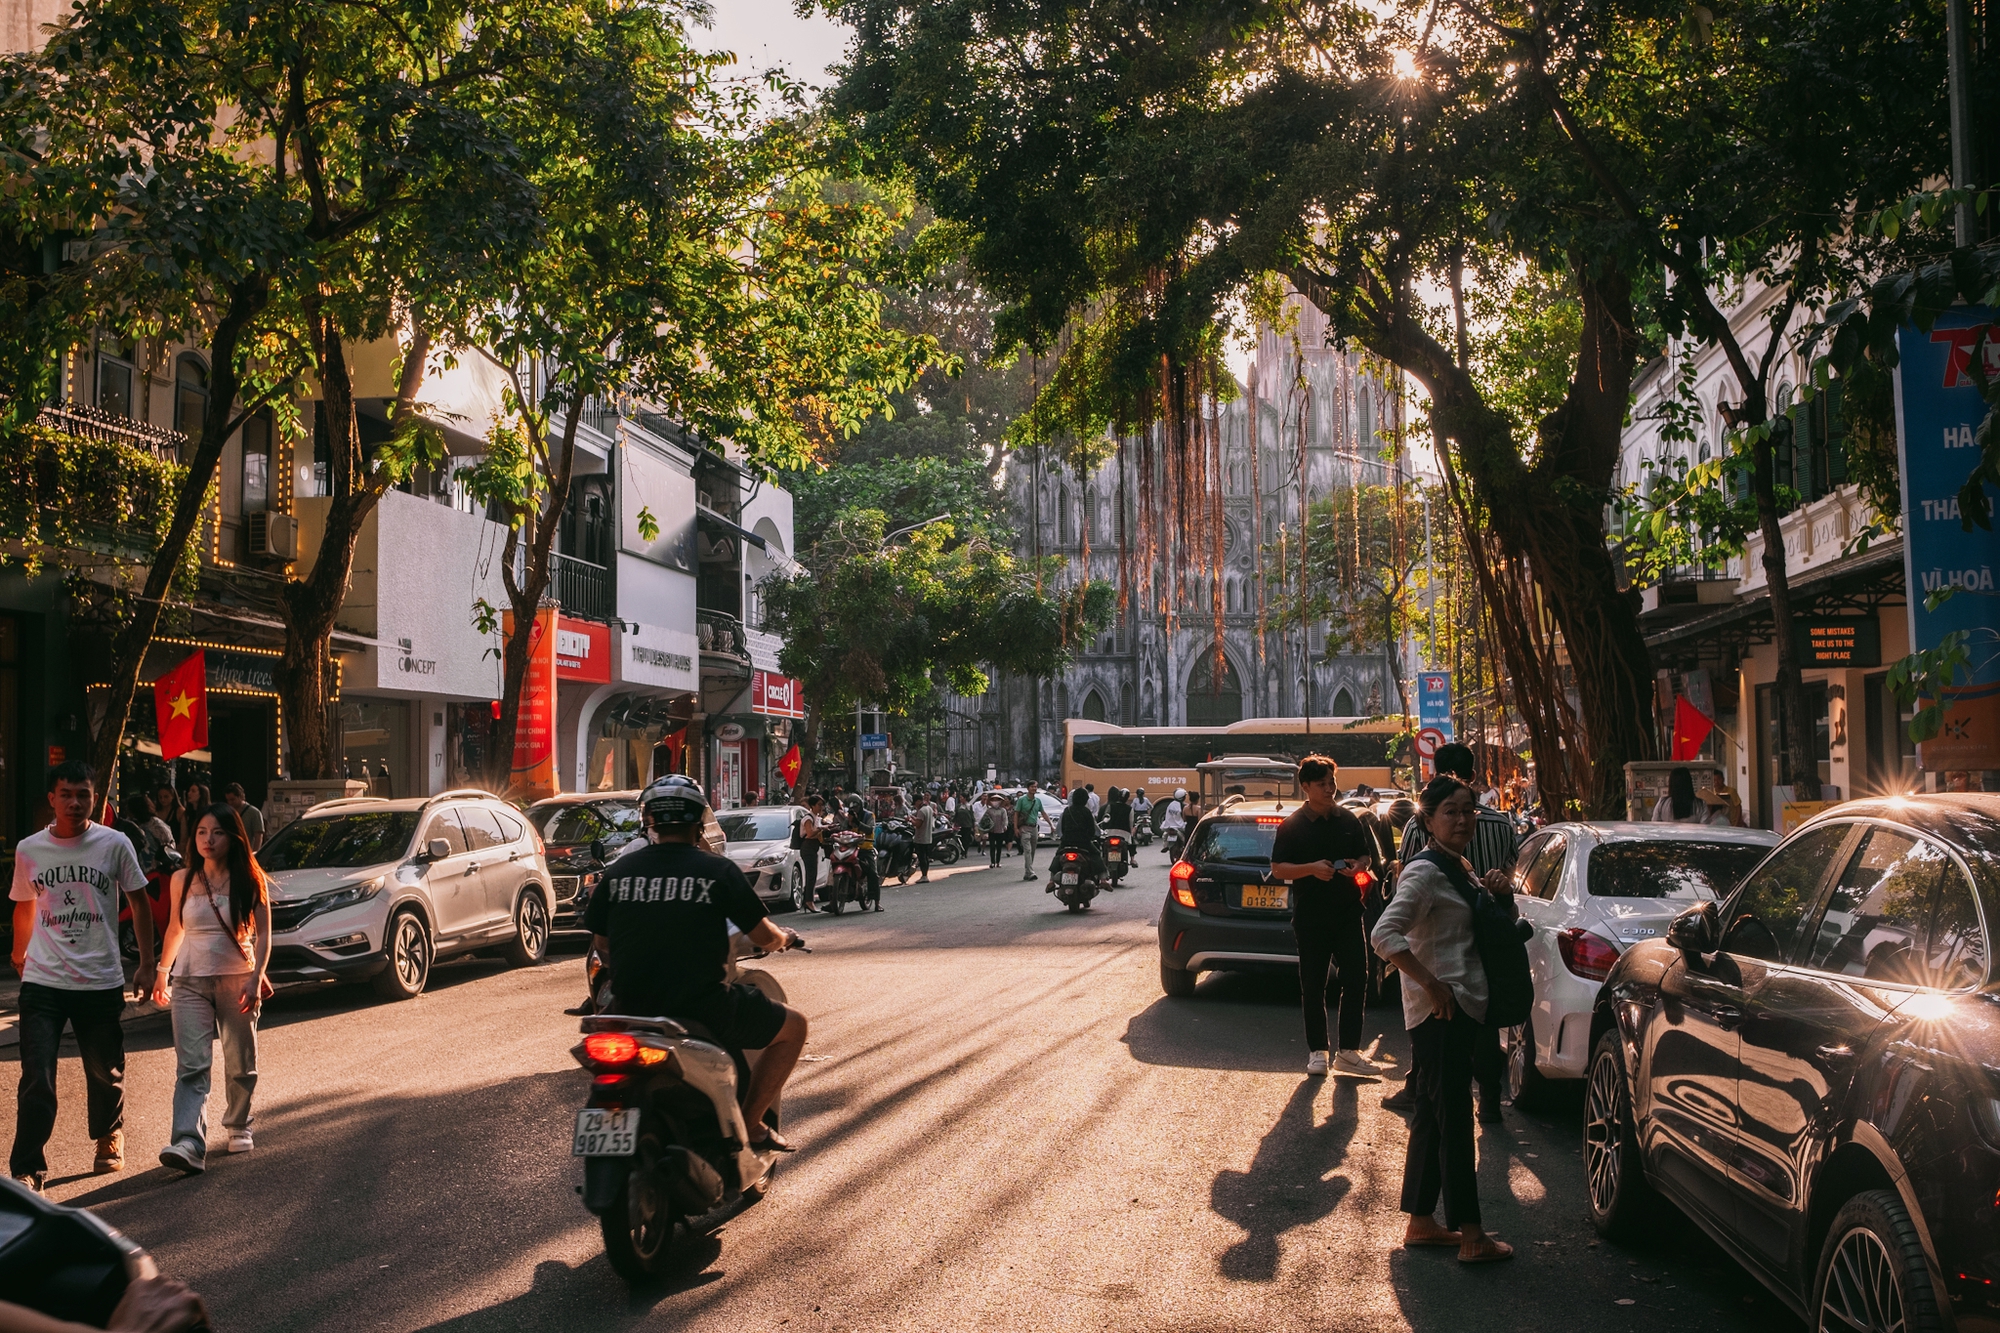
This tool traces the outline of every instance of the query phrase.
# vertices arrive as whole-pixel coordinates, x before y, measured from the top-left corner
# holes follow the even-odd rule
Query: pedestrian
[[[188,850],[184,855],[192,854],[194,829],[202,811],[210,804],[206,785],[196,782],[185,787],[182,795],[178,825],[179,846]]]
[[[1373,929],[1371,944],[1400,973],[1405,1023],[1412,1040],[1414,1096],[1400,1207],[1409,1217],[1403,1243],[1409,1247],[1457,1246],[1461,1263],[1482,1263],[1512,1258],[1513,1248],[1484,1234],[1478,1200],[1471,1084],[1489,997],[1488,981],[1474,942],[1473,905],[1478,887],[1465,869],[1464,857],[1472,844],[1479,806],[1476,788],[1456,776],[1442,773],[1425,786],[1418,805],[1431,840],[1424,852],[1404,866],[1398,890]],[[1510,915],[1514,910],[1510,877],[1496,871],[1484,877],[1484,885]],[[1441,1194],[1445,1205],[1445,1224],[1440,1226],[1434,1215]]]
[[[172,878],[170,912],[153,999],[156,1005],[171,1006],[177,1061],[171,1140],[159,1153],[161,1164],[190,1175],[204,1171],[207,1148],[206,1107],[215,1042],[221,1038],[226,1092],[223,1125],[231,1154],[252,1151],[251,1100],[257,1081],[257,1021],[266,991],[266,972],[272,945],[267,881],[249,848],[246,831],[233,805],[220,801],[198,816],[193,863]]]
[[[154,815],[165,823],[177,840],[181,819],[181,805],[174,787],[169,781],[156,784],[151,800]]]
[[[796,845],[799,851],[806,911],[818,912],[817,885],[819,858],[823,837],[822,813],[824,808],[822,798],[813,795],[807,802],[805,810],[798,820]]]
[[[176,842],[174,833],[165,820],[159,817],[147,797],[135,793],[124,805],[121,813],[140,828],[146,838],[151,857],[141,854],[142,868],[151,873],[165,874],[179,867],[183,859]]]
[[[245,790],[240,782],[232,782],[224,788],[224,799],[238,815],[243,825],[248,842],[248,848],[253,854],[260,850],[265,835],[263,817],[260,809],[248,803]]]
[[[1094,820],[1097,816],[1100,809],[1100,799],[1095,791],[1094,783],[1086,783],[1084,789],[1087,794],[1087,804],[1089,813]]]
[[[1013,814],[998,794],[988,793],[984,820],[990,856],[990,868],[999,868],[1007,838],[1013,826]]]
[[[1033,864],[1042,813],[1037,782],[1031,781],[1014,805],[1016,832],[1024,858],[1023,880],[1031,880],[1035,877]]]
[[[21,1070],[9,1174],[22,1185],[40,1192],[48,1169],[45,1150],[57,1118],[57,1065],[65,1024],[74,1035],[86,1080],[88,1133],[95,1142],[95,1172],[123,1169],[123,1084],[125,1057],[121,1017],[127,999],[118,934],[119,894],[128,900],[140,955],[134,984],[142,996],[152,987],[155,971],[151,907],[145,895],[145,877],[129,838],[90,819],[95,797],[95,771],[83,761],[69,760],[50,769],[46,786],[54,822],[16,844],[10,898],[14,901],[12,963],[22,982],[19,993]]]
[[[1696,793],[1691,769],[1678,766],[1670,772],[1667,792],[1661,796],[1652,809],[1651,821],[1660,822],[1727,826],[1731,820],[1728,806],[1719,803],[1712,805]]]
[[[929,882],[929,868],[935,837],[937,815],[928,794],[919,794],[916,808],[912,813],[909,821],[911,829],[914,853],[920,870],[919,882]]]
[[[1511,874],[1518,859],[1518,834],[1510,817],[1483,804],[1478,806],[1469,856],[1476,874],[1483,877],[1497,870]],[[1503,1059],[1498,1028],[1482,1028],[1474,1068],[1479,1087],[1479,1120],[1489,1124],[1503,1123]],[[1475,758],[1470,747],[1459,742],[1440,746],[1432,762],[1438,774],[1457,777],[1469,785],[1475,785]],[[1422,818],[1412,818],[1404,826],[1398,856],[1398,866],[1407,864],[1427,848],[1430,838]],[[1384,1108],[1403,1112],[1415,1106],[1414,1084],[1421,1067],[1422,1054],[1413,1052],[1411,1084],[1383,1101]]]
[[[1390,1066],[1369,1059],[1360,1049],[1365,1014],[1367,973],[1361,890],[1354,875],[1373,866],[1376,847],[1355,814],[1338,804],[1338,769],[1333,759],[1312,754],[1299,762],[1296,781],[1304,803],[1279,825],[1271,847],[1271,877],[1289,881],[1310,1075],[1339,1074],[1379,1078]],[[1329,1050],[1327,1014],[1337,1004],[1339,1016],[1338,1052]]]

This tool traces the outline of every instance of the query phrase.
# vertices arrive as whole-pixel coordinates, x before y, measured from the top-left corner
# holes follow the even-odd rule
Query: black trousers
[[[988,841],[991,867],[996,867],[1000,865],[1008,834],[1004,832],[989,832]]]
[[[1450,1021],[1434,1016],[1410,1032],[1414,1058],[1411,1080],[1415,1100],[1410,1117],[1410,1137],[1405,1161],[1400,1210],[1415,1216],[1433,1216],[1442,1193],[1448,1228],[1481,1223],[1477,1193],[1474,1112],[1471,1086],[1475,1056],[1485,1026],[1458,1009]]]
[[[1308,1051],[1329,1050],[1327,1015],[1337,1004],[1339,1016],[1339,1049],[1355,1049],[1360,1046],[1365,1014],[1366,980],[1366,945],[1359,911],[1322,916],[1294,916],[1293,927],[1298,946],[1300,986]]]
[[[56,1084],[59,1047],[66,1023],[73,1031],[86,1078],[88,1133],[96,1140],[122,1127],[125,1054],[120,1019],[126,1001],[122,989],[77,992],[24,981],[20,988],[20,1077],[17,1105],[17,1125],[10,1155],[10,1174],[19,1176],[48,1170],[44,1149],[52,1133],[58,1112]]]
[[[914,849],[920,875],[928,877],[929,868],[934,845],[930,843],[915,843]]]
[[[1490,1102],[1497,1106],[1504,1097],[1505,1060],[1500,1045],[1500,1030],[1482,1023],[1474,1046],[1472,1070],[1474,1078],[1478,1085],[1482,1102]],[[1420,1070],[1421,1054],[1413,1046],[1411,1080],[1412,1088]]]
[[[802,876],[804,887],[804,901],[809,904],[817,901],[816,885],[817,881],[819,857],[819,847],[816,843],[801,842],[799,849]]]

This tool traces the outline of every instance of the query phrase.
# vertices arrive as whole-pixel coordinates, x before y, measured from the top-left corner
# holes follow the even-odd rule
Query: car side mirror
[[[1678,914],[1668,926],[1666,941],[1681,952],[1691,963],[1698,962],[1702,956],[1715,952],[1719,944],[1719,928],[1715,903],[1705,902],[1690,907]]]
[[[451,846],[448,840],[440,837],[428,840],[425,852],[425,859],[429,861],[438,861],[448,858],[452,853]]]
[[[589,852],[593,860],[602,863],[606,856],[607,851],[604,839],[593,839],[589,846]]]

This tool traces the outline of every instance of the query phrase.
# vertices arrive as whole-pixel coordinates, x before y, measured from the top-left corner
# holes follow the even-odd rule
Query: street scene
[[[2000,142],[1995,0],[1512,3],[1483,0],[0,0],[0,1090],[0,1333],[400,1329],[1249,1330],[1678,1329],[2000,1333]]]

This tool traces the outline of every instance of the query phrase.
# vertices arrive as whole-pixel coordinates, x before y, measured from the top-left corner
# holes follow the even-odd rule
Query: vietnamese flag
[[[206,748],[208,741],[208,718],[206,702],[205,657],[203,652],[197,651],[156,681],[154,686],[157,727],[162,759],[170,761],[189,751]]]
[[[1714,726],[1714,722],[1683,697],[1677,697],[1670,759],[1677,761],[1692,760],[1698,757],[1700,748]]]
[[[788,786],[797,788],[802,761],[799,746],[794,743],[786,752],[779,762],[778,767]]]

